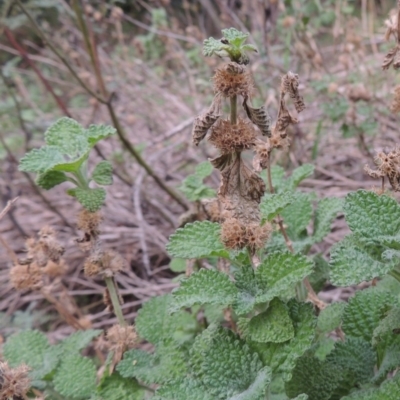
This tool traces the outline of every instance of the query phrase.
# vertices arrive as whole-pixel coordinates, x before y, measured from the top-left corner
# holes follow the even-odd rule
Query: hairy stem
[[[116,288],[116,284],[113,277],[104,277],[105,280],[112,304],[113,306],[114,312],[117,317],[118,321],[121,326],[126,326],[126,322],[123,315],[121,306]]]
[[[230,98],[230,121],[232,125],[236,125],[237,123],[237,95],[235,95]]]

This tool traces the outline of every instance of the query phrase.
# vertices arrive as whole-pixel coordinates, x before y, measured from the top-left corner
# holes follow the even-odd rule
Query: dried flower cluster
[[[400,29],[400,24],[399,26],[400,20],[399,16],[400,14],[400,2],[398,2],[398,10],[396,14],[391,15],[389,19],[385,21],[386,29],[385,37],[387,41],[393,36],[396,41],[396,46],[389,50],[384,59],[382,65],[382,69],[387,70],[392,65],[395,70],[400,69],[400,39],[399,35]]]
[[[15,368],[10,368],[7,362],[0,362],[0,400],[19,399],[25,399],[28,391],[30,387],[30,380],[28,377],[29,367],[25,365],[21,365]]]
[[[111,374],[116,365],[120,362],[122,358],[124,353],[128,350],[133,348],[138,342],[138,337],[136,332],[134,326],[122,326],[117,324],[108,329],[106,335],[106,346],[113,354],[113,358],[110,369]]]
[[[56,233],[52,227],[45,226],[38,233],[39,239],[29,238],[26,242],[27,258],[19,260],[18,264],[14,265],[10,271],[10,279],[13,286],[19,290],[28,290],[26,289],[36,290],[40,289],[45,283],[45,277],[55,278],[65,274],[67,267],[62,257],[65,250],[59,243],[56,237]]]
[[[254,89],[254,85],[252,77],[250,73],[245,66],[232,62],[222,66],[217,69],[213,78],[215,92],[222,95],[227,98],[234,96],[240,95],[245,98],[250,97]]]
[[[221,237],[224,244],[228,249],[237,250],[247,247],[251,249],[253,252],[257,249],[262,248],[269,237],[272,229],[270,224],[266,223],[261,226],[256,223],[252,223],[245,225],[241,224],[239,220],[232,218],[228,218],[222,223]]]
[[[196,119],[193,128],[193,142],[197,145],[204,139],[209,131],[208,139],[214,146],[220,150],[221,155],[210,161],[212,165],[221,172],[222,179],[218,193],[218,211],[219,219],[222,224],[221,237],[226,247],[232,249],[240,249],[246,247],[253,253],[264,246],[271,232],[271,226],[267,223],[260,227],[261,221],[259,207],[260,201],[265,192],[265,185],[263,180],[255,173],[268,168],[271,151],[275,148],[284,149],[290,145],[287,130],[289,125],[297,122],[297,118],[292,117],[286,106],[285,99],[286,93],[293,101],[297,112],[301,112],[305,108],[303,99],[299,93],[299,80],[297,75],[290,72],[282,77],[280,103],[277,121],[271,133],[270,118],[264,107],[254,108],[249,104],[254,85],[253,80],[246,66],[233,61],[218,68],[213,79],[215,94],[213,102],[208,111]],[[240,153],[245,150],[255,150],[256,155],[253,164],[253,169],[246,165]],[[232,108],[230,120],[222,119],[222,102],[224,98],[230,98]],[[242,105],[248,120],[237,116],[237,96],[243,97]],[[262,140],[262,136],[267,137],[266,141]]]
[[[400,191],[400,149],[397,148],[387,153],[383,152],[379,152],[374,159],[375,164],[377,168],[376,170],[372,170],[367,164],[364,169],[366,173],[370,176],[375,179],[380,178],[382,179],[386,177],[388,178],[390,184],[394,191]]]
[[[83,232],[83,237],[76,240],[78,244],[83,251],[90,252],[90,254],[85,261],[84,266],[85,275],[90,277],[100,275],[104,277],[111,277],[126,267],[126,261],[120,254],[112,250],[103,250],[101,242],[99,238],[100,228],[99,230],[100,225],[103,220],[103,215],[98,211],[93,213],[83,208],[78,217],[77,227]]]

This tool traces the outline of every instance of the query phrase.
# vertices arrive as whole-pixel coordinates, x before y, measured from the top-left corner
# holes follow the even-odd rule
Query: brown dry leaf
[[[282,94],[288,93],[290,97],[294,100],[294,104],[297,112],[299,113],[303,111],[305,107],[304,101],[302,96],[300,96],[298,88],[299,88],[299,76],[290,71],[282,77],[281,84],[281,90]]]
[[[381,66],[383,70],[387,70],[394,61],[395,57],[398,52],[399,48],[399,46],[397,46],[389,50],[389,51],[385,57],[385,58]]]
[[[262,133],[262,135],[270,137],[271,135],[271,130],[270,126],[271,122],[271,119],[264,106],[258,108],[254,108],[247,104],[247,99],[246,97],[243,103],[243,106],[249,119],[251,120],[253,124],[257,125]]]
[[[265,191],[265,185],[263,180],[253,171],[246,165],[242,159],[240,154],[233,153],[211,160],[212,164],[221,171],[222,179],[218,194],[223,210],[223,217],[228,218],[230,217],[235,218],[245,224],[252,222],[259,223],[260,218],[259,207],[260,200]]]
[[[192,136],[193,143],[197,146],[204,138],[211,127],[221,116],[220,109],[221,103],[221,99],[218,94],[214,99],[212,104],[206,113],[196,117],[193,125]]]

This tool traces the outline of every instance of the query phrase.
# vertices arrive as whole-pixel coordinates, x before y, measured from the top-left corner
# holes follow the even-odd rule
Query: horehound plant
[[[114,352],[99,370],[101,377],[97,383],[95,363],[78,353],[100,332],[91,330],[77,332],[55,346],[50,346],[45,336],[38,331],[27,331],[8,338],[3,348],[4,358],[12,369],[24,363],[30,367],[31,391],[26,396],[46,394],[53,398],[73,399],[238,400],[398,400],[400,396],[400,323],[400,222],[400,207],[392,197],[367,191],[351,192],[343,201],[336,198],[317,199],[313,194],[299,192],[297,188],[301,181],[313,173],[313,167],[307,164],[297,167],[288,178],[282,168],[271,165],[271,152],[275,149],[287,149],[289,138],[288,126],[296,121],[286,107],[286,96],[292,98],[298,112],[305,106],[298,92],[299,78],[291,72],[283,76],[277,121],[270,131],[266,110],[250,105],[252,80],[247,67],[249,59],[246,53],[255,49],[245,44],[247,35],[230,28],[224,31],[222,40],[209,39],[205,41],[205,54],[230,58],[229,62],[218,69],[214,78],[216,96],[208,112],[197,119],[194,128],[194,140],[197,144],[206,136],[222,153],[210,163],[221,172],[222,180],[216,200],[207,199],[201,221],[188,223],[173,234],[167,247],[174,270],[185,272],[186,259],[193,268],[171,294],[156,297],[145,303],[138,313],[134,324],[138,337],[148,343],[141,349],[124,350],[138,342],[133,334],[128,341],[120,329],[108,331],[108,341]],[[80,219],[80,225],[86,233],[82,243],[92,253],[85,270],[109,276],[115,270],[109,265],[110,256],[98,262],[98,216]],[[315,251],[314,244],[320,243],[330,231],[332,222],[342,209],[352,233],[332,247],[330,264]],[[349,302],[335,302],[326,306],[316,296],[328,279],[337,286],[348,286],[371,281],[371,287],[356,292]],[[202,164],[181,186],[190,200],[201,200],[213,193],[202,181],[211,171],[210,164]],[[245,150],[255,150],[253,169],[245,163]],[[224,100],[229,98],[230,118],[225,119],[222,114]],[[238,96],[242,102],[244,111],[239,113]],[[263,179],[256,173],[264,169],[266,173]]]

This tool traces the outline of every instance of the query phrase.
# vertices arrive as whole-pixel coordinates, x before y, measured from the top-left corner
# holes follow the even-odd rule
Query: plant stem
[[[114,310],[114,312],[117,317],[118,321],[121,326],[126,326],[126,322],[124,318],[119,300],[119,298],[115,285],[116,284],[113,277],[105,277],[104,279],[106,283],[107,287]]]
[[[230,97],[230,121],[232,125],[236,125],[237,123],[237,95],[233,95],[235,96]]]

